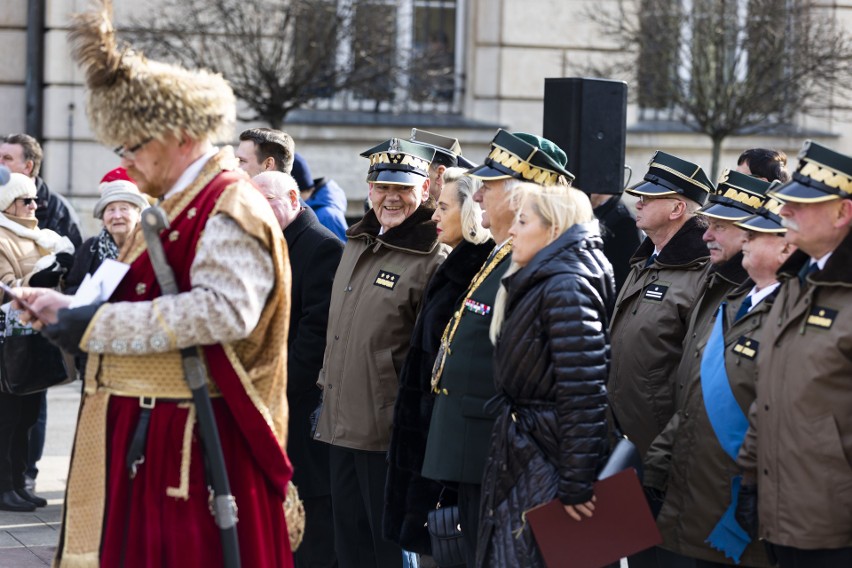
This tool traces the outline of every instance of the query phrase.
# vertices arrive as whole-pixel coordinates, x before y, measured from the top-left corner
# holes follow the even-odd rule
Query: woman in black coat
[[[606,455],[606,381],[609,345],[606,330],[614,299],[612,268],[602,252],[602,240],[587,197],[579,190],[562,186],[546,187],[525,184],[519,188],[519,215],[510,232],[513,239],[513,263],[496,298],[491,333],[495,346],[495,382],[499,395],[487,405],[498,413],[484,475],[477,564],[484,567],[544,566],[523,512],[558,498],[568,514],[577,520],[594,513],[592,484]]]
[[[65,278],[63,292],[74,295],[87,274],[94,274],[105,259],[116,259],[124,243],[134,230],[140,219],[142,210],[148,206],[148,202],[123,168],[116,168],[106,174],[99,186],[101,197],[96,203],[92,215],[103,222],[103,227],[97,235],[88,239],[77,249],[73,266]]]
[[[478,203],[473,201],[473,195],[478,188],[479,181],[462,175],[465,169],[451,168],[444,172],[444,183],[433,218],[437,225],[438,240],[454,249],[436,271],[423,293],[420,310],[411,338],[409,352],[399,376],[399,392],[394,410],[393,428],[389,450],[389,463],[383,523],[384,536],[407,550],[428,555],[431,550],[428,533],[424,525],[428,511],[435,508],[443,487],[437,482],[420,476],[434,401],[430,381],[442,334],[452,315],[452,310],[494,247],[488,231],[481,226],[482,213]],[[450,490],[444,496],[445,505],[456,501]]]

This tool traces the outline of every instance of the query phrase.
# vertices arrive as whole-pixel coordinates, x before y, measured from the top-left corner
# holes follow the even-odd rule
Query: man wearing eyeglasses
[[[612,349],[612,360],[608,385],[611,407],[619,427],[644,456],[655,437],[662,431],[674,413],[674,374],[682,353],[682,345],[692,309],[700,293],[708,258],[708,249],[702,238],[706,225],[695,213],[715,188],[700,166],[658,150],[649,163],[649,169],[643,180],[625,192],[638,198],[636,225],[648,235],[631,259],[631,270],[617,300],[610,328]],[[629,559],[630,566],[656,566],[656,550],[652,549]]]
[[[285,452],[287,434],[286,367],[290,274],[285,241],[271,209],[244,172],[235,168],[236,160],[230,147],[216,148],[213,141],[232,138],[237,106],[232,89],[220,75],[149,60],[136,50],[117,50],[109,2],[75,18],[70,35],[74,57],[86,77],[90,127],[98,140],[115,148],[125,169],[143,192],[158,199],[170,225],[159,237],[179,293],[162,295],[152,258],[139,226],[125,243],[120,259],[130,267],[108,301],[70,309],[68,297],[25,287],[21,292],[39,313],[44,335],[68,351],[89,353],[86,378],[55,564],[61,566],[223,565],[234,550],[219,535],[235,523],[241,566],[272,568],[293,566],[285,505],[292,468]],[[205,447],[216,439],[199,433],[196,409],[182,364],[186,351],[200,357],[209,376],[196,377],[207,386],[233,500],[216,495],[214,509]]]
[[[330,444],[330,476],[337,556],[341,568],[389,568],[403,566],[403,549],[381,537],[387,462],[394,406],[398,391],[398,375],[406,355],[424,287],[449,251],[438,242],[435,224],[431,219],[435,205],[429,198],[428,171],[435,149],[400,139],[391,139],[361,154],[371,159],[367,179],[372,209],[346,232],[348,238],[334,281],[330,307],[326,349],[318,383],[324,392],[313,440]]]

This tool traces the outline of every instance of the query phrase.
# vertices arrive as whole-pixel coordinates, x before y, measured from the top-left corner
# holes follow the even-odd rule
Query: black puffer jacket
[[[603,252],[597,221],[572,227],[535,256],[527,266],[502,280],[507,290],[506,316],[495,350],[496,387],[500,395],[489,406],[499,406],[499,413],[492,435],[491,448],[484,476],[477,566],[490,567],[544,566],[531,532],[522,516],[525,511],[558,497],[565,504],[582,504],[592,498],[592,484],[606,454],[607,436],[605,383],[608,371],[609,345],[606,331],[615,296],[612,269]]]

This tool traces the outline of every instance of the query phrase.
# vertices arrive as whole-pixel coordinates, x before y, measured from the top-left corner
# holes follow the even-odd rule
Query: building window
[[[638,42],[637,90],[640,120],[667,120],[675,118],[679,102],[696,96],[706,98],[712,95],[700,90],[716,85],[749,88],[750,83],[759,84],[782,77],[788,62],[782,54],[786,48],[783,31],[794,16],[796,0],[789,0],[780,9],[776,0],[640,0],[640,28],[642,32]]]
[[[334,63],[329,62],[327,69],[335,69],[342,87],[332,92],[322,92],[307,106],[319,110],[340,110],[386,112],[431,112],[460,113],[463,88],[463,0],[340,0],[336,5],[337,15],[343,20]]]

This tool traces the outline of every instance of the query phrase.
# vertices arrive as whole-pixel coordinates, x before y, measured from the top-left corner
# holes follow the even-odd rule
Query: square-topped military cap
[[[473,168],[476,164],[462,156],[462,150],[458,139],[448,137],[435,133],[416,128],[412,128],[411,135],[409,140],[418,144],[433,148],[435,153],[432,163],[449,167]]]
[[[569,183],[576,177],[565,168],[568,156],[555,144],[548,139],[525,133],[510,133],[500,128],[491,143],[491,151],[482,165],[474,167],[467,172],[469,176],[485,180],[496,180],[513,178],[546,186],[556,185],[560,176],[564,176]]]
[[[770,194],[780,200],[802,203],[815,203],[843,198],[852,200],[852,157],[834,151],[808,139],[804,144],[799,154],[799,164],[790,181],[773,190]]]
[[[370,162],[367,179],[371,183],[376,183],[400,185],[420,185],[428,175],[428,169],[435,153],[434,148],[396,138],[392,138],[360,154],[363,157],[369,158]]]
[[[766,192],[771,185],[770,182],[733,170],[725,170],[719,180],[714,193],[709,196],[709,202],[696,212],[705,216],[728,221],[741,221],[756,213],[757,209],[768,199]]]
[[[657,151],[649,162],[649,169],[644,177],[643,181],[626,190],[627,193],[637,196],[654,196],[681,195],[702,205],[706,202],[709,194],[714,191],[714,187],[705,173],[698,165],[662,151]]]
[[[763,233],[772,233],[780,235],[786,233],[786,229],[782,223],[782,219],[779,213],[783,203],[775,198],[767,197],[762,206],[758,208],[755,214],[741,221],[735,221],[733,224],[743,229]],[[769,185],[767,193],[782,185],[783,182],[776,180]]]

